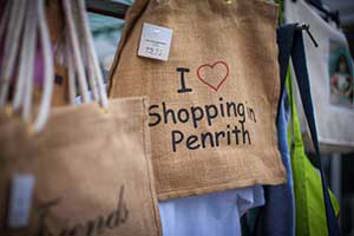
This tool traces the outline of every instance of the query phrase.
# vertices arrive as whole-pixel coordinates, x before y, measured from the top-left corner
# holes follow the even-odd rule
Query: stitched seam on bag
[[[180,197],[190,196],[209,193],[212,192],[222,191],[226,191],[235,188],[235,184],[236,185],[240,186],[236,188],[239,188],[256,185],[260,184],[260,185],[272,183],[272,185],[280,184],[284,182],[284,177],[279,177],[271,178],[273,177],[265,178],[261,178],[260,182],[259,179],[254,180],[254,177],[246,179],[245,179],[241,181],[230,181],[207,186],[205,187],[199,187],[197,188],[193,187],[185,188],[182,190],[172,191],[168,191],[161,193],[158,194],[158,198],[161,200]]]
[[[267,7],[268,8],[272,8],[280,6],[276,3],[271,2],[269,1],[261,0],[257,0],[258,3],[263,5]],[[278,20],[278,15],[277,18]]]
[[[278,106],[278,100],[281,99],[280,94],[281,94],[280,87],[280,65],[279,65],[277,56],[279,52],[276,41],[275,39],[273,42],[273,47],[276,51],[273,55],[273,61],[275,61],[276,67],[276,79],[274,79],[273,94],[272,104],[271,121],[275,121],[272,123],[271,130],[273,131],[273,135],[277,134],[276,122]],[[272,151],[277,160],[277,169],[281,169],[283,175],[287,175],[282,161],[280,157],[281,154],[274,148],[279,146],[278,145],[278,138],[272,138],[272,134],[271,136],[273,145]],[[275,38],[276,40],[276,32],[277,22],[279,11],[277,11],[275,19],[273,23],[274,31],[274,40]]]
[[[150,145],[147,140],[147,134],[146,130],[147,124],[146,114],[147,109],[146,104],[146,98],[144,97],[141,102],[142,102],[143,110],[142,120],[143,126],[143,136],[144,152],[144,156],[146,161],[147,173],[149,180],[148,182],[149,184],[150,195],[152,203],[153,208],[152,213],[154,217],[155,226],[157,231],[158,235],[162,235],[162,230],[160,222],[160,217],[158,212],[158,208],[157,206],[158,202],[156,197],[154,197],[156,193],[154,184],[155,184],[154,180],[154,176],[152,172],[152,167],[151,158],[150,160],[147,158],[152,156],[151,149],[149,153],[148,154],[147,150],[150,149],[148,145]]]
[[[113,91],[115,91],[116,82],[117,78],[113,79],[114,75],[115,75],[120,63],[119,64],[121,56],[121,55],[124,49],[127,42],[128,42],[132,32],[136,25],[139,20],[144,13],[149,4],[149,0],[144,0],[145,2],[143,6],[138,5],[139,1],[135,1],[128,11],[127,13],[125,27],[124,25],[123,33],[120,40],[118,49],[115,56],[114,60],[111,66],[112,70],[111,68],[108,78],[109,78],[109,84],[108,93],[109,97],[113,97]],[[138,6],[142,9],[139,9],[139,14],[134,14],[134,18],[131,18],[133,19],[128,18],[132,11],[135,12],[138,7]]]

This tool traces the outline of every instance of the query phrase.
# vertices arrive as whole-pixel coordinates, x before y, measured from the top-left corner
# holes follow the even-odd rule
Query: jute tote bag
[[[21,120],[7,118],[1,113],[0,136],[0,220],[1,224],[0,235],[128,235],[160,235],[159,217],[156,208],[156,198],[150,161],[150,147],[146,113],[147,102],[141,98],[130,98],[111,101],[109,111],[105,112],[96,104],[83,105],[79,107],[66,107],[54,109],[44,130],[36,135],[30,134]],[[14,181],[25,175],[34,178],[32,201],[28,199],[22,200],[31,202],[29,212],[28,226],[17,229],[16,222],[21,220],[24,213],[18,215],[12,212],[13,201],[26,195],[24,185],[15,194],[16,185]]]
[[[208,1],[200,0],[193,1],[181,0],[150,1],[137,0],[127,14],[126,25],[111,72],[110,97],[148,96],[151,102],[149,109],[149,124],[151,132],[153,165],[159,199],[164,199],[205,193],[258,184],[279,184],[285,181],[284,169],[277,148],[276,125],[276,116],[280,85],[277,60],[276,31],[277,7],[264,1],[252,0],[229,1],[215,0]],[[165,27],[173,31],[172,41],[168,61],[162,61],[139,57],[137,53],[144,23]]]
[[[127,235],[161,235],[158,211],[156,207],[157,201],[152,173],[149,129],[147,123],[147,106],[145,98],[115,99],[106,104],[107,97],[102,82],[97,65],[97,58],[93,52],[92,41],[86,27],[85,33],[89,40],[85,46],[89,52],[88,56],[93,63],[92,67],[101,105],[95,103],[52,109],[48,120],[48,106],[53,95],[51,90],[54,80],[54,68],[49,36],[44,17],[44,2],[35,0],[30,11],[38,16],[40,40],[44,56],[44,94],[41,100],[42,107],[32,109],[40,113],[33,123],[14,115],[9,116],[7,107],[0,109],[0,235],[28,236],[41,235]],[[73,47],[74,74],[79,66],[78,46]],[[34,93],[33,88],[22,98],[24,109]],[[16,82],[24,82],[27,89],[29,82],[33,82],[30,76],[25,81],[17,77]],[[84,8],[83,1],[76,1],[81,12]],[[71,0],[63,0],[64,5],[70,8]],[[68,29],[73,43],[75,40],[73,30]],[[7,102],[7,106],[12,108],[17,115],[17,110]],[[33,65],[32,60],[27,60],[29,66]]]
[[[286,21],[290,23],[299,21],[310,25],[312,33],[318,42],[319,48],[313,47],[313,43],[309,37],[304,37],[307,61],[307,65],[309,69],[312,96],[315,106],[316,123],[318,128],[318,135],[321,153],[346,152],[354,149],[354,127],[352,123],[354,119],[354,67],[345,36],[337,27],[323,20],[314,9],[303,0],[299,0],[295,2],[287,0],[285,6],[285,11]],[[310,140],[308,129],[304,126],[306,133],[306,140]],[[305,121],[302,109],[299,110],[301,119]]]

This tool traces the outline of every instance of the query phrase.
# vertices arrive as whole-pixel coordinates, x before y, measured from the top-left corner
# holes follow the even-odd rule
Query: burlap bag
[[[146,106],[145,100],[141,98],[133,98],[111,101],[109,111],[105,112],[96,104],[84,105],[78,108],[73,107],[55,108],[44,131],[37,135],[30,134],[20,120],[9,119],[2,113],[0,118],[0,235],[32,236],[45,235],[115,235],[160,235],[159,216],[156,207],[156,201],[150,161],[150,152],[149,133],[147,129]],[[15,174],[29,174],[35,176],[35,181],[30,221],[28,227],[17,229],[9,228],[7,222],[9,207],[11,180]]]
[[[120,97],[145,95],[150,97],[149,117],[152,139],[152,153],[158,196],[162,199],[199,194],[258,184],[278,184],[284,181],[284,169],[277,150],[276,123],[276,116],[280,85],[277,60],[276,31],[277,7],[264,1],[252,0],[225,1],[219,0],[200,0],[168,0],[158,1],[137,0],[127,14],[126,25],[111,73],[110,97]],[[172,44],[167,62],[139,57],[137,54],[143,23],[148,23],[173,29]]]

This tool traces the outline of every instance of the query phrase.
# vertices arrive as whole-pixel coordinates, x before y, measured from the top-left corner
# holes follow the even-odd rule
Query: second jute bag
[[[151,102],[149,109],[149,123],[152,139],[152,157],[158,195],[159,199],[164,199],[205,193],[260,184],[279,184],[285,181],[285,174],[277,146],[276,115],[280,89],[276,40],[277,7],[264,1],[252,0],[229,1],[213,0],[208,1],[168,0],[161,1],[151,0],[137,0],[127,14],[126,25],[111,73],[110,97],[148,96]],[[140,57],[137,53],[144,23],[165,27],[174,31],[168,60],[162,61]],[[162,42],[147,40],[154,48],[145,48],[147,53],[159,55],[159,47],[167,46]],[[149,35],[159,34],[159,27]]]
[[[35,51],[33,47],[21,47],[18,74],[15,78],[14,99],[4,99],[5,106],[0,107],[0,235],[15,236],[48,236],[52,235],[71,236],[128,236],[137,235],[156,236],[161,234],[156,194],[151,162],[151,147],[147,116],[148,102],[142,97],[108,100],[89,28],[84,0],[66,0],[60,1],[65,10],[66,17],[64,34],[67,38],[63,54],[68,62],[68,87],[72,106],[55,107],[51,109],[50,105],[56,95],[63,96],[65,89],[53,93],[54,75],[53,54],[44,10],[45,0],[26,1],[26,24],[22,39],[30,45],[35,43],[37,37],[43,52],[43,87],[40,98],[40,105],[32,104],[35,93],[33,84],[39,76],[31,76],[36,61],[33,57]],[[87,80],[91,83],[90,90],[98,92],[90,104]],[[75,103],[76,99],[76,87],[79,87],[80,102],[85,103],[79,106]],[[5,80],[1,80],[0,91],[7,89]],[[84,58],[89,62],[85,73]],[[25,1],[8,1],[13,4]],[[14,102],[18,98],[19,103]]]
[[[30,134],[20,119],[9,119],[2,113],[0,119],[0,235],[16,236],[43,235],[96,235],[127,235],[160,235],[160,225],[150,159],[150,142],[145,112],[146,104],[145,100],[141,98],[111,100],[109,109],[107,113],[96,104],[83,105],[79,107],[69,107],[53,109],[50,119],[44,130],[38,134]]]

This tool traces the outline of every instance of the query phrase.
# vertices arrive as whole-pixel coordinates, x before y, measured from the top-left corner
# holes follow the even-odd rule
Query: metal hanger
[[[127,11],[130,6],[126,4],[112,1],[110,0],[86,0],[86,4],[87,8],[88,11],[108,16],[115,17],[115,18],[124,19],[125,15]]]
[[[301,24],[300,26],[300,23],[297,27],[298,30],[305,30],[306,32],[309,36],[315,47],[318,47],[319,46],[317,42],[312,34],[310,30],[310,25],[308,24]]]

